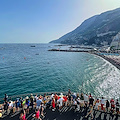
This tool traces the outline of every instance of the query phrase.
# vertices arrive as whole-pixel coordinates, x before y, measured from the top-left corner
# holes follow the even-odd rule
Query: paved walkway
[[[52,111],[51,109],[46,109],[45,112],[45,118],[42,119],[45,120],[91,120],[91,116],[87,116],[89,117],[87,118],[84,117],[89,110],[86,109],[84,110],[75,112],[72,108],[73,107],[66,107],[64,106],[60,111],[56,109],[56,111]],[[120,116],[113,115],[98,111],[95,111],[93,112],[94,118],[93,120],[120,120]],[[19,118],[20,112],[16,112],[15,114],[11,114],[8,116],[3,115],[5,116],[2,117],[5,117],[0,119],[2,120],[19,120]],[[27,120],[34,120],[34,118],[32,118],[33,113],[34,115],[34,110],[31,110],[29,114],[25,117],[27,117]]]

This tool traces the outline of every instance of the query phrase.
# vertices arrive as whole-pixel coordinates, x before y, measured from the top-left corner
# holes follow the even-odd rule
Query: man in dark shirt
[[[30,105],[32,108],[33,110],[33,105],[34,99],[33,94],[31,94],[30,99]]]
[[[68,93],[68,95],[71,95],[71,92],[69,88]]]
[[[119,113],[119,108],[120,106],[117,98],[116,103],[116,111],[118,115]]]
[[[89,98],[89,106],[92,105],[93,107],[93,104],[94,100],[92,96]]]
[[[5,94],[4,101],[6,102],[8,98],[7,94]]]
[[[4,110],[6,111],[6,115],[7,113],[8,107],[9,105],[7,101],[4,103]]]

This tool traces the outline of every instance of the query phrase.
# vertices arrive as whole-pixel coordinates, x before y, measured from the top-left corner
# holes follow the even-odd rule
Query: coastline
[[[101,57],[109,62],[113,65],[120,70],[120,63],[119,63],[112,58],[110,58],[104,55],[100,55],[96,53],[91,53],[93,54]]]
[[[115,60],[113,55],[113,57],[109,57],[105,55],[101,55],[98,53],[91,52],[88,50],[74,50],[68,49],[70,50],[58,49],[50,49],[47,51],[52,51],[65,52],[84,52],[96,55],[100,57],[101,57],[109,62],[113,65],[120,70],[120,57],[118,62],[117,57]]]

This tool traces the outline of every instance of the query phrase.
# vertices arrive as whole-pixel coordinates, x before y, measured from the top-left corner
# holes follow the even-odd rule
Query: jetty
[[[76,50],[68,49],[70,50],[64,49],[66,50],[62,49],[51,49],[47,51],[53,51],[66,52],[90,52],[90,50]]]

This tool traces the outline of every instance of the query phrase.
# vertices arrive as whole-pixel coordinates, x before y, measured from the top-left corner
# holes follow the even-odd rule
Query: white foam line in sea
[[[120,91],[119,93],[120,89],[120,70],[116,68],[116,67],[106,60],[102,58],[100,59],[103,59],[105,62],[104,66],[103,64],[104,68],[102,72],[104,72],[102,73],[107,75],[106,76],[105,78],[107,78],[103,80],[103,83],[102,81],[98,87],[96,87],[96,91],[97,89],[100,93],[102,95],[108,98],[119,98],[120,96]],[[98,77],[102,76],[100,74],[99,73]],[[110,69],[106,69],[106,67],[108,68]],[[105,73],[110,73],[108,74]]]

